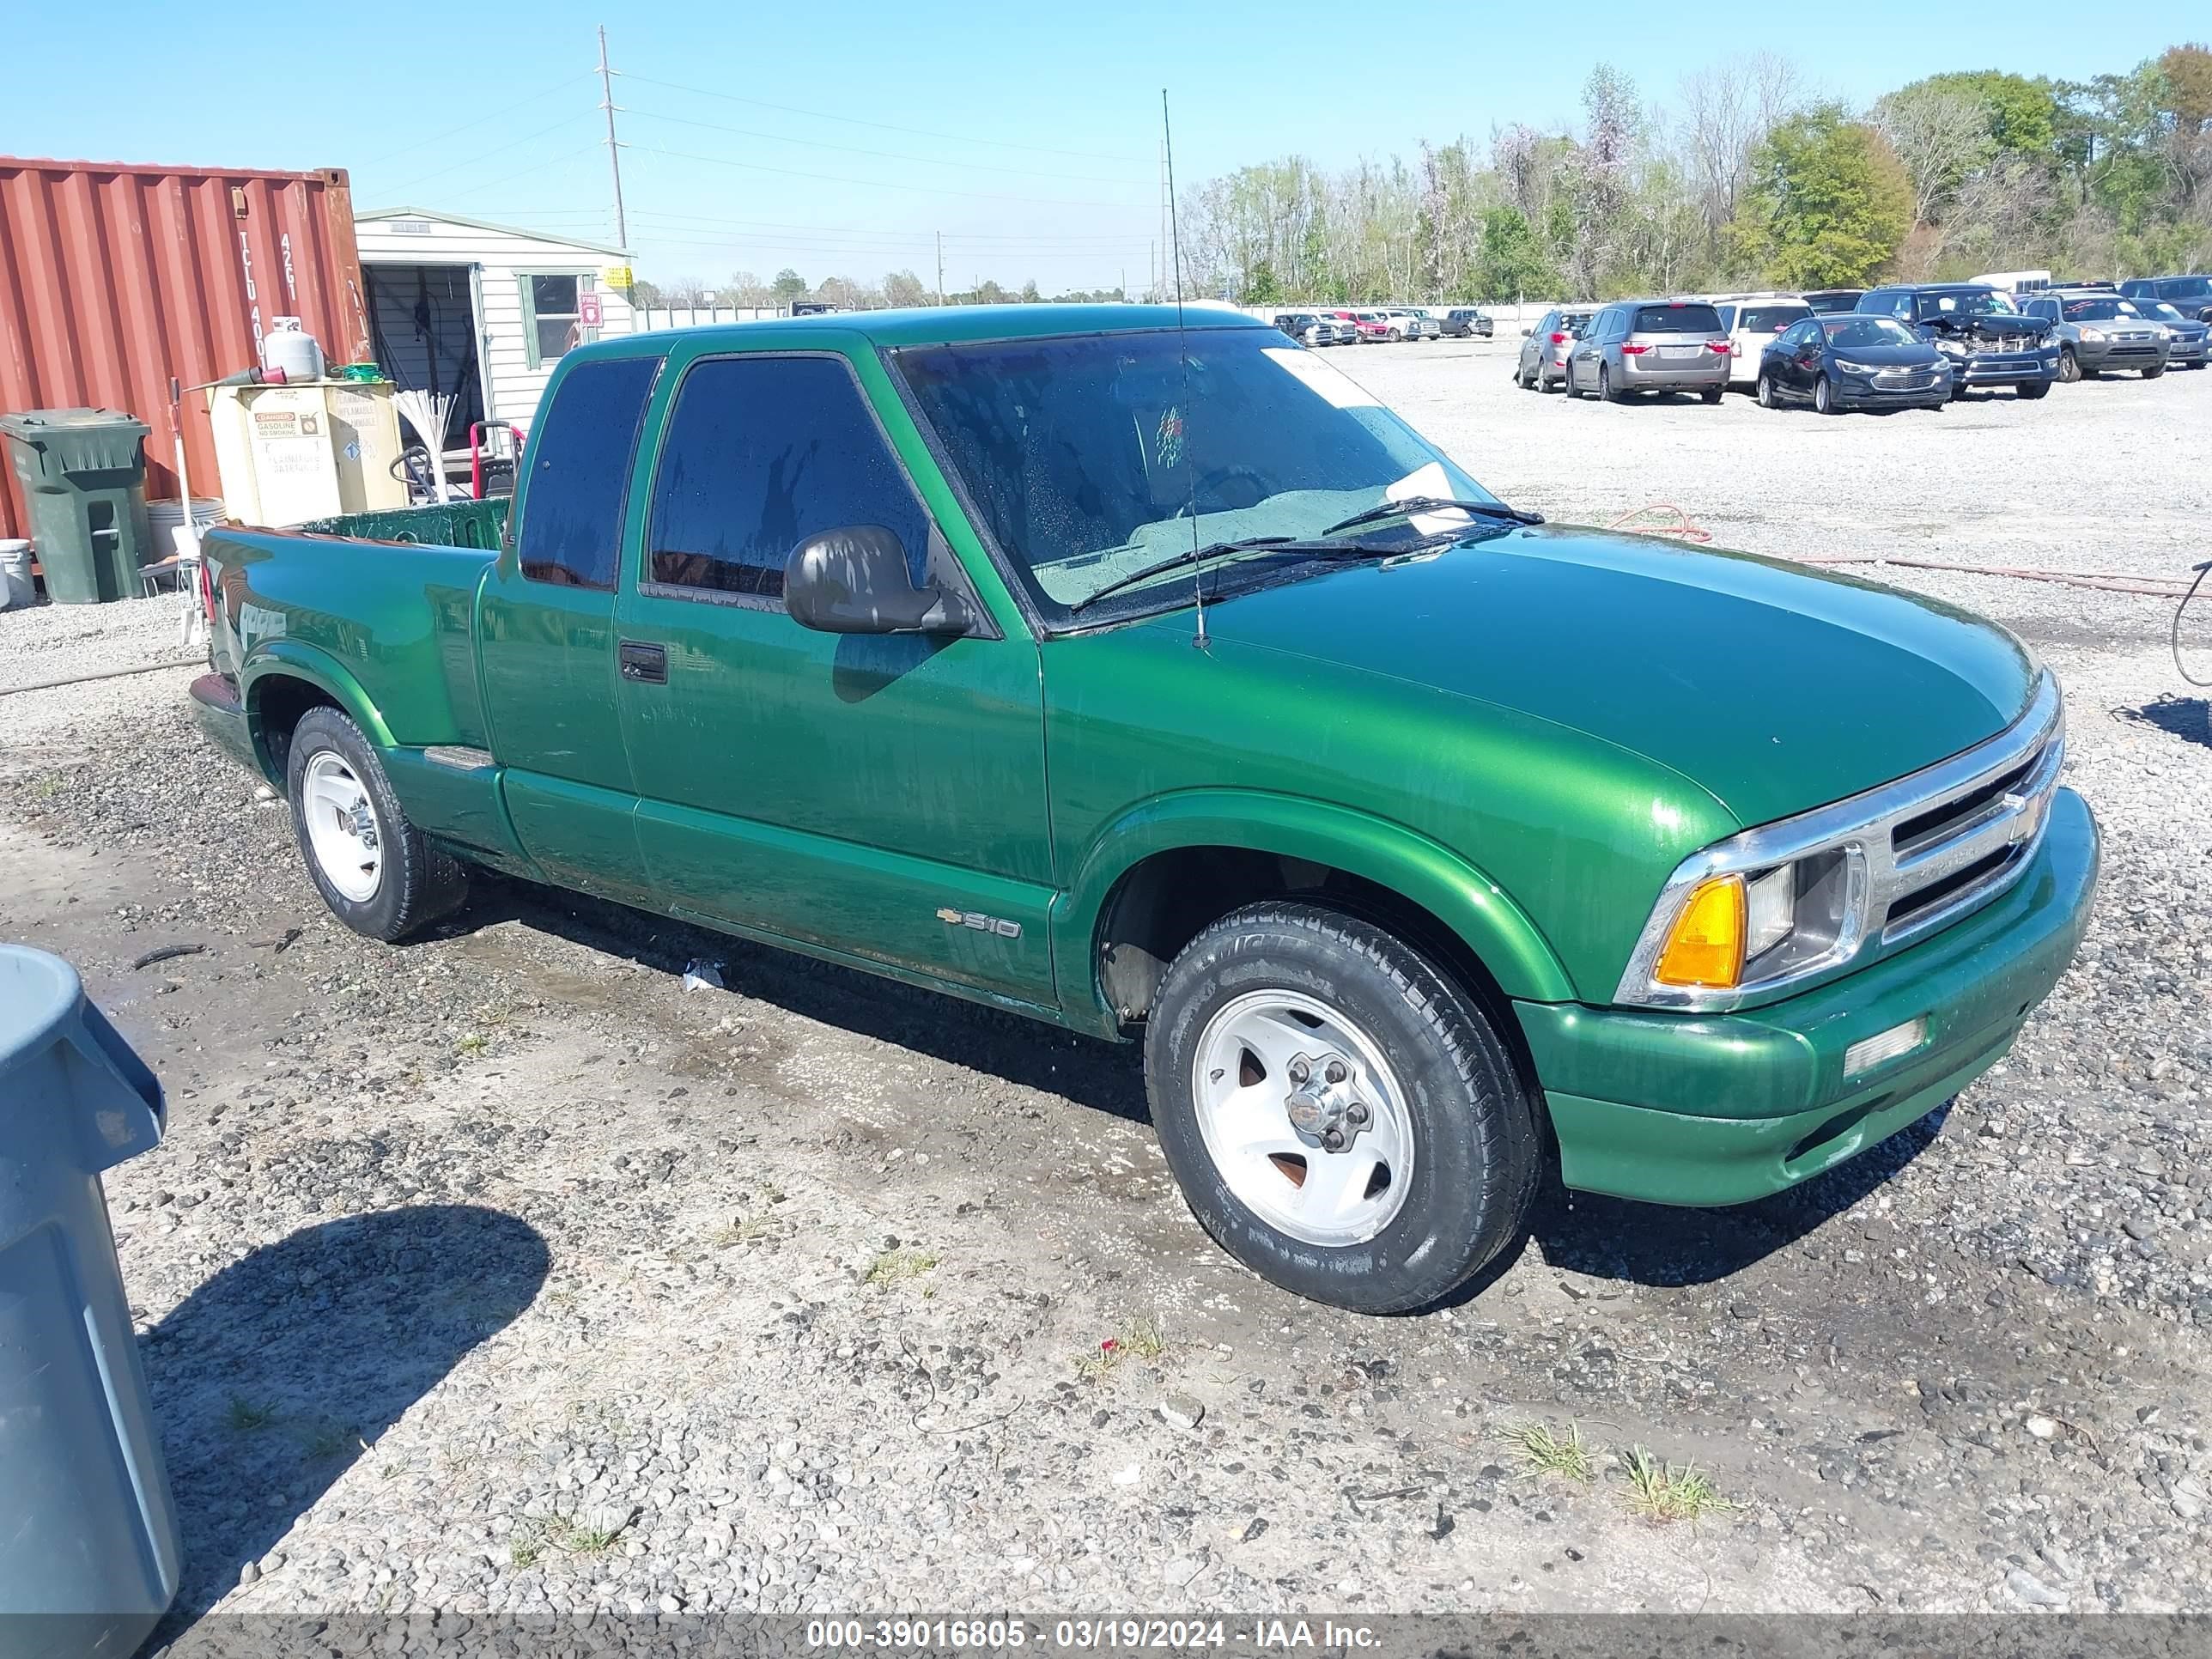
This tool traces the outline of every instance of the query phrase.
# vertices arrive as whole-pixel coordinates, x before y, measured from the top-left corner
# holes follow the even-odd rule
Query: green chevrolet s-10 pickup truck
[[[1515,1240],[1540,1181],[1673,1205],[1730,1205],[1835,1166],[1929,1113],[1996,1061],[2071,960],[2093,900],[2100,851],[2089,811],[2063,787],[2061,694],[2008,633],[1936,602],[1762,558],[1553,526],[1504,505],[1352,381],[1270,327],[1220,311],[1033,306],[845,315],[602,340],[562,356],[529,441],[504,547],[498,552],[231,530],[205,542],[213,664],[192,690],[206,730],[289,796],[305,862],[331,909],[362,933],[396,941],[456,907],[470,864],[587,893],[1111,1037],[1138,1036],[1161,1147],[1200,1223],[1263,1277],[1324,1303],[1380,1313],[1434,1303]]]

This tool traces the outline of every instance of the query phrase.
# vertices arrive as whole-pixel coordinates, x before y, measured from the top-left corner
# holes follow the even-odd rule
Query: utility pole
[[[605,113],[607,142],[611,167],[617,246],[627,251],[628,243],[615,119],[616,107],[611,100],[611,70],[608,63],[605,27],[603,23],[597,27],[599,54],[598,70],[602,82],[603,97],[602,107]]]
[[[941,308],[945,303],[944,283],[944,264],[941,231],[936,233],[937,287],[938,304]]]

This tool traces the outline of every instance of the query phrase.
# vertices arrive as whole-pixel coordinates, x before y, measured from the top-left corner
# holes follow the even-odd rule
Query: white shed
[[[617,247],[403,206],[360,214],[355,222],[375,359],[398,386],[455,396],[446,438],[448,453],[466,452],[471,422],[506,422],[526,431],[556,359],[571,346],[635,328],[627,292],[627,256]]]

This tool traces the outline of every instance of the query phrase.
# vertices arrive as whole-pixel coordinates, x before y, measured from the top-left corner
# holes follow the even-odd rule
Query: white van
[[[1814,313],[1800,295],[1766,293],[1717,296],[1711,301],[1730,337],[1731,351],[1729,386],[1750,387],[1757,383],[1761,354],[1779,333]]]

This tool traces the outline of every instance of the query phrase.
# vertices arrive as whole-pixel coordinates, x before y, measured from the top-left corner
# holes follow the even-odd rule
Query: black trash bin
[[[0,415],[0,433],[9,440],[10,459],[28,507],[30,532],[45,574],[48,596],[58,603],[102,603],[139,594],[138,568],[147,562],[152,544],[144,493],[145,467],[143,441],[151,428],[127,414],[103,409],[64,409]]]

